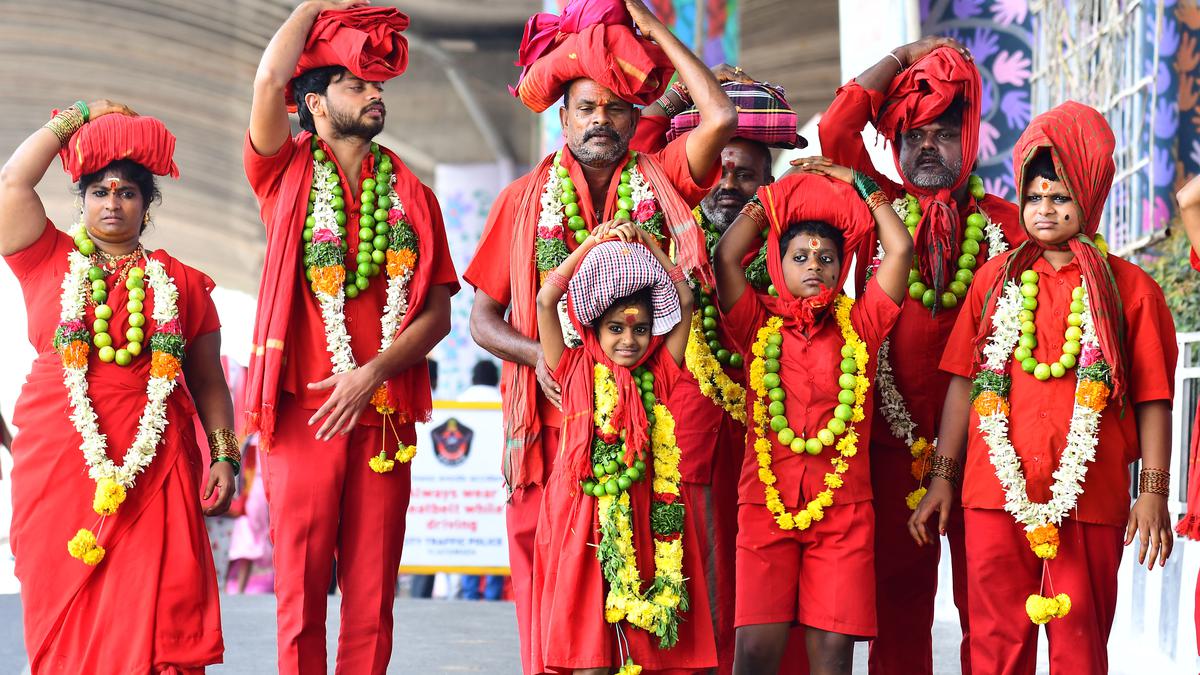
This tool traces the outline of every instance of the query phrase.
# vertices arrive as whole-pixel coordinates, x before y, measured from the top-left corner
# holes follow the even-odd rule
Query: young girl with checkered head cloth
[[[678,379],[688,337],[692,295],[682,272],[644,231],[625,221],[602,225],[547,278],[537,297],[539,334],[546,361],[562,388],[563,441],[543,498],[535,552],[531,659],[534,673],[572,669],[577,673],[641,672],[639,668],[700,670],[716,666],[715,649],[698,539],[687,506],[680,497],[679,450],[673,433],[678,422],[662,404]],[[582,339],[582,347],[566,350],[559,305],[566,294],[566,320]]]
[[[913,242],[885,196],[869,178],[817,156],[797,162],[800,173],[762,187],[719,241],[715,254],[717,288],[723,327],[747,363],[747,439],[740,481],[735,584],[735,673],[777,672],[793,625],[804,625],[810,668],[824,672],[849,671],[854,642],[876,634],[874,583],[874,516],[868,452],[872,393],[879,349],[899,314],[912,261]],[[845,255],[855,251],[874,228],[885,254],[862,293],[854,300],[841,293],[850,265]],[[767,242],[767,265],[772,285],[768,295],[759,295],[746,281],[742,261],[765,231]]]

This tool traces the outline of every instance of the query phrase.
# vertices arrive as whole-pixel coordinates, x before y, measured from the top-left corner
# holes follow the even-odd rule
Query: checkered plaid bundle
[[[681,319],[679,296],[666,271],[643,244],[617,241],[604,241],[587,253],[569,282],[569,296],[576,318],[586,326],[602,315],[615,301],[648,287],[652,289],[651,294],[653,309],[652,335],[667,334]]]

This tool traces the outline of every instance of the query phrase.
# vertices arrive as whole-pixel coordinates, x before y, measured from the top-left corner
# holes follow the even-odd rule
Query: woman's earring
[[[144,213],[143,222],[143,226],[148,226],[152,224],[151,216],[149,209]]]

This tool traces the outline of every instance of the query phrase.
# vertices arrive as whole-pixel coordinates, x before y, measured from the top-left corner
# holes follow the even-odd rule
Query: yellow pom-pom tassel
[[[401,444],[394,457],[394,461],[401,463],[407,463],[411,461],[417,452],[417,446]]]
[[[369,465],[372,470],[377,473],[385,473],[393,470],[395,463],[394,461],[388,458],[385,452],[381,452],[380,454],[370,458]]]
[[[97,545],[97,540],[94,534],[89,530],[85,528],[79,530],[73,538],[67,544],[68,551],[71,556],[90,566],[94,566],[102,560],[105,554],[105,549]]]
[[[915,511],[920,502],[927,492],[926,487],[920,487],[920,488],[909,493],[906,497],[906,503],[909,509]]]
[[[97,483],[93,503],[93,508],[96,513],[103,516],[109,516],[115,514],[126,498],[126,490],[123,485],[110,478],[101,478]]]

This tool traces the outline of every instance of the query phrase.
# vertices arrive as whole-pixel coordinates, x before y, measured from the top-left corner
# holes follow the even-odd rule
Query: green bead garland
[[[843,345],[841,352],[838,403],[830,420],[813,437],[803,438],[793,430],[786,414],[786,394],[779,374],[782,349],[782,335],[777,333],[768,337],[764,358],[764,370],[763,382],[767,389],[769,402],[768,411],[771,416],[769,422],[770,429],[776,434],[779,443],[795,453],[805,452],[814,456],[820,454],[825,447],[834,445],[838,436],[844,433],[852,418],[855,393],[857,364],[852,346]]]
[[[388,211],[392,205],[389,197],[393,167],[391,159],[383,154],[378,144],[373,142],[370,147],[376,174],[362,179],[358,222],[359,244],[354,259],[354,267],[346,266],[344,291],[348,299],[354,298],[369,287],[370,278],[380,274],[385,263],[389,239]],[[343,251],[348,250],[347,235],[348,217],[345,210],[344,191],[337,173],[337,166],[320,145],[318,138],[314,136],[311,141],[313,161],[323,163],[332,172],[331,183],[332,202]],[[312,245],[314,221],[313,213],[319,187],[315,185],[310,189],[307,211],[302,237],[306,253]]]
[[[967,217],[960,249],[961,253],[956,261],[957,269],[953,279],[939,297],[934,289],[927,284],[920,273],[915,257],[908,279],[908,296],[919,301],[926,307],[932,309],[938,302],[945,309],[956,307],[965,296],[974,276],[974,272],[978,265],[978,256],[986,236],[985,231],[987,220],[983,213],[975,212]],[[918,198],[907,193],[907,212],[904,222],[911,236],[915,237],[915,231],[922,215]],[[968,180],[969,193],[977,200],[983,199],[986,194],[982,179],[973,173]]]
[[[597,464],[593,466],[594,480],[589,478],[579,482],[584,493],[598,498],[606,495],[615,497],[628,490],[635,483],[645,479],[647,467],[643,460],[635,460],[632,466],[625,466],[621,455]],[[643,367],[637,367],[632,374],[641,394],[649,428],[654,426],[655,420],[653,409],[656,403],[653,374]]]
[[[561,165],[561,151],[555,155],[554,170],[559,179],[560,194],[559,199],[564,207],[565,226],[573,235],[576,244],[582,244],[590,234],[586,221],[580,213],[579,199],[576,188],[567,168]],[[629,156],[620,174],[618,189],[617,210],[614,214],[614,219],[631,220],[631,215],[635,206],[632,201],[631,172],[636,166],[637,151],[630,151]]]
[[[104,271],[101,267],[94,265],[88,269],[87,274],[91,289],[90,300],[96,304],[92,326],[92,343],[97,349],[97,357],[104,363],[114,363],[123,367],[131,364],[134,358],[142,353],[145,336],[145,319],[143,303],[145,299],[144,280],[145,271],[142,267],[134,266],[129,269],[125,284],[130,293],[126,308],[129,313],[128,327],[124,334],[127,344],[123,347],[117,347],[113,337],[109,331],[114,314],[111,306],[107,304],[109,290]],[[85,235],[81,235],[75,242],[77,249],[81,254],[89,257],[95,253],[95,244]]]
[[[719,313],[712,295],[701,290],[695,295],[699,299],[701,318],[701,328],[709,350],[721,365],[740,369],[744,364],[743,356],[726,348],[721,344],[718,331]]]
[[[1018,315],[1018,319],[1021,323],[1021,334],[1018,344],[1013,353],[1013,358],[1020,363],[1023,371],[1033,375],[1038,381],[1064,377],[1067,371],[1074,367],[1082,350],[1082,325],[1085,306],[1083,302],[1084,290],[1081,285],[1072,289],[1072,299],[1065,332],[1062,353],[1058,359],[1049,363],[1041,362],[1031,354],[1037,345],[1035,315],[1038,302],[1040,276],[1036,271],[1027,270],[1021,273],[1020,291],[1022,298],[1022,309]]]

